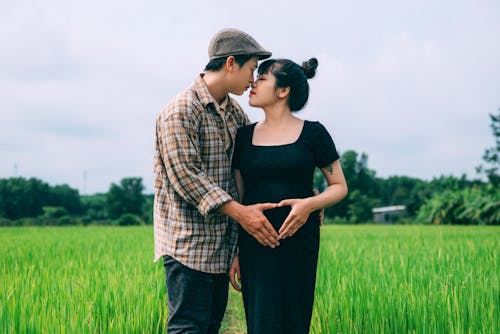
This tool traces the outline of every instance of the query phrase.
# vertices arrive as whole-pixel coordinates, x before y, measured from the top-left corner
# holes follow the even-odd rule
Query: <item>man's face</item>
[[[242,95],[250,86],[254,81],[254,72],[257,68],[258,57],[253,57],[247,61],[244,65],[240,67],[236,62],[234,63],[235,69],[232,73],[230,93],[237,95]]]

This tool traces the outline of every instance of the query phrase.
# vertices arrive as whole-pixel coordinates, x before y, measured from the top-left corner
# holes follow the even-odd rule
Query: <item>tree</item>
[[[495,147],[487,148],[483,155],[483,159],[487,166],[479,165],[481,166],[476,167],[476,171],[480,174],[486,175],[489,181],[496,187],[500,184],[500,177],[499,173],[500,165],[500,108],[499,108],[496,115],[492,114],[489,114],[491,122],[490,126],[492,130],[495,140]]]
[[[396,205],[405,205],[409,215],[413,216],[417,211],[418,209],[431,195],[428,184],[422,180],[405,176],[391,176],[386,179],[379,179],[381,204],[385,206]]]
[[[360,156],[355,150],[350,150],[343,153],[341,159],[342,168],[347,184],[349,191],[348,197],[332,207],[325,209],[325,215],[331,217],[335,216],[344,217],[348,217],[356,212],[356,219],[363,219],[367,216],[366,212],[371,212],[372,204],[376,202],[371,200],[379,197],[379,186],[376,179],[375,171],[368,169],[368,156],[363,152]],[[354,201],[362,199],[361,203],[356,203],[356,208],[349,211],[350,206]],[[357,189],[359,196],[352,197],[352,195]],[[363,214],[358,213],[363,212]]]
[[[119,185],[112,183],[110,189],[106,195],[106,199],[108,215],[111,218],[115,219],[126,213],[141,215],[144,201],[144,198],[142,194],[144,188],[141,177],[132,177],[130,178],[125,178],[121,180]]]
[[[50,188],[48,184],[38,179],[34,178],[27,179],[20,177],[4,179],[0,179],[0,213],[3,217],[11,219],[17,219],[23,217],[36,217],[42,213],[42,207],[47,204],[47,200],[50,196]]]
[[[442,224],[467,224],[498,225],[500,221],[500,190],[490,187],[483,187],[475,186],[475,187],[453,190],[447,190],[434,194],[420,209],[416,220],[423,223]]]
[[[317,189],[320,193],[321,192],[325,190],[327,185],[326,180],[322,172],[319,168],[316,168],[313,175],[313,188]]]
[[[81,214],[83,211],[83,209],[78,190],[72,188],[65,184],[63,185],[58,185],[51,187],[50,191],[51,195],[47,203],[51,206],[59,206],[65,208],[69,214]]]
[[[60,185],[52,187],[41,180],[34,178],[26,179],[22,177],[15,177],[17,178],[0,179],[0,216],[12,219],[18,219],[24,217],[35,217],[41,215],[43,212],[42,208],[45,206],[62,207],[67,210],[70,214],[79,214],[82,210],[79,193],[76,189],[72,189],[67,185]]]
[[[85,217],[88,223],[97,220],[105,220],[107,217],[107,194],[95,194],[93,195],[86,195],[81,197],[82,206],[85,213]]]
[[[376,199],[363,194],[360,190],[355,190],[350,193],[350,202],[348,208],[348,216],[350,221],[354,223],[364,223],[373,220],[372,209],[381,203]]]

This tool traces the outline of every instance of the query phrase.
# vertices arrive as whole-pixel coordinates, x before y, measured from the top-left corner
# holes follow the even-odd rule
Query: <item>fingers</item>
[[[272,248],[279,247],[278,234],[272,225],[262,212],[259,220],[255,227],[254,233],[251,233],[257,240],[260,243],[265,246],[268,246]],[[255,205],[261,212],[268,209],[276,208],[276,203],[262,203]]]
[[[277,204],[275,203],[262,203],[255,205],[260,209],[258,210],[263,211],[275,208],[277,207]]]
[[[278,232],[281,238],[281,235],[282,237],[284,231],[288,228],[293,218],[292,218],[290,214],[289,214],[280,228]]]
[[[231,283],[231,284],[236,291],[241,291],[241,287],[240,278],[239,267],[237,272],[235,269],[234,271],[232,267],[231,270],[229,272],[229,280]]]
[[[293,236],[305,223],[307,221],[307,217],[302,217],[298,215],[292,210],[289,214],[280,228],[278,232],[279,234],[279,240],[281,240],[285,238]]]
[[[238,272],[234,272],[230,271],[230,276],[229,276],[231,284],[236,291],[241,291],[241,286],[239,276],[240,278],[240,274]]]
[[[240,278],[241,276],[239,262],[237,257],[235,257],[235,258],[229,272],[229,277],[231,284],[235,290],[240,291],[241,291],[241,287]]]
[[[298,224],[290,224],[281,232],[280,233],[279,238],[282,239],[293,236],[298,230],[300,228],[296,225]]]
[[[288,200],[283,200],[277,204],[277,207],[292,206],[294,204],[294,200],[290,199],[286,199]]]
[[[280,245],[279,240],[279,236],[275,229],[274,228],[266,218],[262,223],[262,224],[254,236],[262,245],[267,246],[274,248]]]
[[[280,245],[279,236],[277,232],[269,221],[263,213],[263,211],[276,208],[277,204],[275,203],[260,203],[246,207],[248,214],[247,218],[239,221],[240,225],[261,244],[264,246],[268,246],[274,248]]]

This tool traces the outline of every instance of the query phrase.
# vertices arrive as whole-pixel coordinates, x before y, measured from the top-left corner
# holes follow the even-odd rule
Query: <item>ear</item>
[[[278,94],[278,98],[282,99],[287,98],[290,92],[290,86],[283,88],[278,88],[277,92]]]
[[[226,60],[225,67],[228,72],[232,72],[237,69],[234,67],[236,66],[236,62],[234,56],[228,56]]]

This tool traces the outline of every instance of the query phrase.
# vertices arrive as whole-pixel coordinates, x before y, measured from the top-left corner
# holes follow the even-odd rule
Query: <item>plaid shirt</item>
[[[169,255],[188,267],[199,271],[211,273],[227,273],[236,248],[238,225],[228,217],[221,213],[217,209],[238,196],[231,169],[234,139],[238,128],[249,123],[248,118],[236,101],[229,97],[224,118],[217,110],[217,105],[200,74],[191,86],[177,96],[161,111],[156,120],[156,139],[154,165],[155,182],[154,221],[155,261],[164,255]],[[225,135],[226,127],[230,135],[229,138]]]

